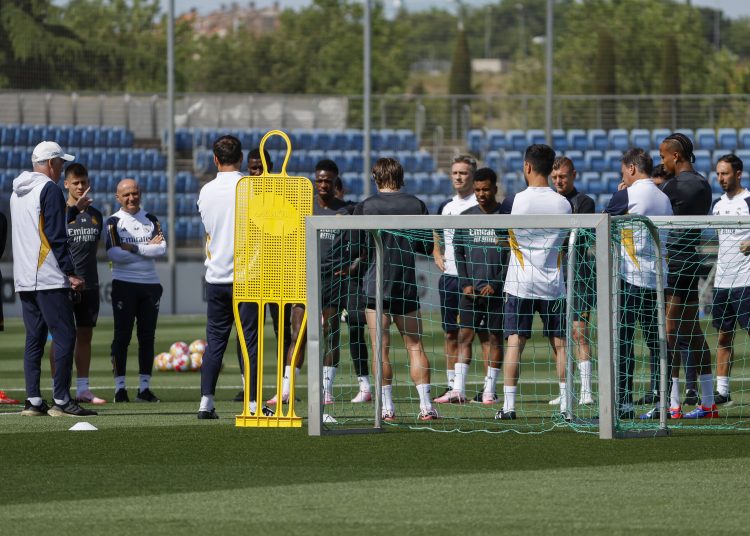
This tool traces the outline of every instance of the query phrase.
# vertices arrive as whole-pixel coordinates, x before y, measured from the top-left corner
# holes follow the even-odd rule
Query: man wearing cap
[[[75,325],[70,290],[83,290],[86,282],[75,274],[75,267],[68,247],[65,217],[66,205],[61,189],[57,185],[64,161],[72,161],[75,157],[65,153],[56,142],[44,141],[35,147],[32,156],[33,171],[21,173],[13,182],[13,191],[10,202],[12,226],[13,263],[15,289],[21,300],[26,336],[24,355],[24,368],[27,396],[22,416],[92,416],[98,413],[79,406],[70,396],[70,388],[75,340]],[[50,408],[42,398],[40,387],[41,363],[48,332],[52,333],[55,352],[54,403]]]

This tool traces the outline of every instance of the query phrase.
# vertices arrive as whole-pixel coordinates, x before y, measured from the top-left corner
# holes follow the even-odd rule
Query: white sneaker
[[[561,397],[559,396],[555,398],[551,400],[550,400],[548,404],[553,406],[556,405],[560,405],[561,401]]]
[[[325,405],[330,405],[334,403],[334,399],[331,393],[329,392],[324,392],[323,403]]]
[[[82,392],[76,396],[76,401],[80,403],[88,403],[96,405],[102,405],[108,402],[104,399],[100,398],[95,395],[89,390]]]
[[[277,395],[274,395],[272,398],[267,401],[266,402],[267,405],[276,405],[278,402]],[[284,404],[288,404],[289,398],[289,394],[284,394],[286,395],[282,395],[282,403]]]
[[[357,395],[351,400],[351,403],[364,403],[371,402],[372,400],[372,396],[370,392],[368,391],[359,391]]]
[[[467,399],[465,397],[460,391],[456,390],[448,391],[441,396],[434,399],[433,402],[440,404],[452,403],[463,404],[467,403]]]
[[[581,405],[593,405],[595,402],[591,394],[582,394],[579,403]]]

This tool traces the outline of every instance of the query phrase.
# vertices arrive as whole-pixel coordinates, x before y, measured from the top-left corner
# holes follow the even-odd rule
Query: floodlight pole
[[[547,0],[546,19],[546,37],[545,41],[546,49],[546,84],[545,107],[545,138],[548,145],[552,146],[552,108],[553,86],[553,34],[554,0]]]
[[[172,314],[176,314],[176,245],[175,204],[175,174],[176,174],[174,96],[174,0],[168,0],[167,30],[167,138],[166,142],[167,156],[168,213],[167,218],[170,235],[167,242],[167,257],[170,276],[171,297],[170,302],[170,309]]]
[[[371,0],[364,0],[363,37],[363,51],[364,55],[363,80],[363,178],[364,182],[363,189],[365,196],[371,195],[371,182],[369,179],[371,167],[371,119],[370,115],[371,107]]]

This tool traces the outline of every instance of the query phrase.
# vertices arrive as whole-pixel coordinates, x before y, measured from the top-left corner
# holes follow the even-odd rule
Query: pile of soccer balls
[[[176,342],[171,345],[169,352],[164,352],[155,356],[154,363],[154,368],[159,371],[174,371],[178,372],[199,371],[201,367],[203,357],[206,347],[206,340],[198,339],[188,345],[184,342]]]

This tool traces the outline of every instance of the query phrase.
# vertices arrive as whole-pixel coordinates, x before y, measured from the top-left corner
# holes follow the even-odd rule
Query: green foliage
[[[471,58],[465,33],[463,29],[459,29],[456,38],[455,46],[452,59],[449,83],[449,93],[453,95],[468,95],[472,93],[471,78]]]

